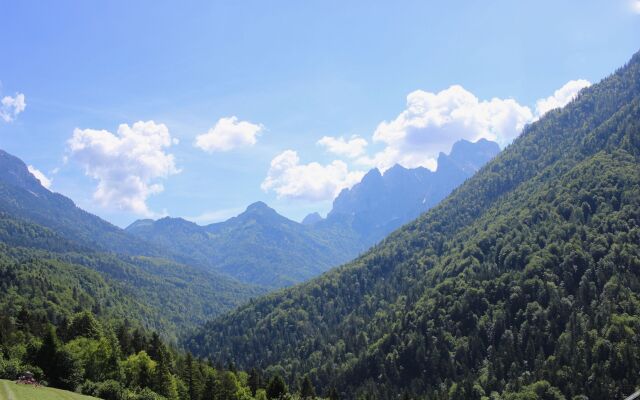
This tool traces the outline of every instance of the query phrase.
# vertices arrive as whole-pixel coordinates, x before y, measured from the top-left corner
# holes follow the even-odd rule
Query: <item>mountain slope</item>
[[[593,398],[619,398],[640,382],[640,345],[636,339],[640,328],[640,163],[640,54],[636,54],[628,65],[600,83],[583,91],[575,101],[528,126],[516,141],[436,207],[393,234],[362,257],[305,284],[259,299],[211,322],[187,342],[192,350],[215,359],[233,358],[239,365],[259,365],[288,376],[308,373],[319,387],[337,386],[346,398],[395,398],[403,391],[408,397],[478,399],[493,393],[509,398],[547,398],[572,398],[580,394]]]
[[[121,229],[79,208],[68,198],[57,193],[52,192],[42,186],[38,180],[29,172],[24,162],[18,158],[0,149],[0,211],[54,230],[64,237],[77,243],[81,243],[93,248],[122,254],[151,255],[163,255],[162,251],[150,244],[128,235]]]
[[[355,252],[354,246],[342,232],[324,230],[319,231],[283,217],[260,201],[249,206],[245,212],[224,222],[210,225],[205,228],[216,249],[227,249],[226,252],[213,257],[212,265],[244,282],[261,283],[271,286],[288,285],[314,277],[332,267],[348,260]]]
[[[44,306],[49,315],[68,313],[75,307],[102,309],[106,315],[130,318],[151,329],[161,331],[166,337],[175,339],[179,333],[219,313],[230,309],[264,291],[240,283],[222,274],[204,270],[156,256],[165,252],[78,208],[66,197],[48,191],[29,173],[25,163],[2,151],[0,161],[3,168],[0,173],[0,270],[13,275],[0,286],[0,299],[11,298],[12,293],[21,298],[20,304],[33,301],[40,302],[36,307]],[[72,307],[63,307],[43,300],[80,289],[86,292],[85,301]],[[54,286],[46,284],[34,292],[32,281],[36,275],[41,282],[58,282]]]
[[[212,270],[223,272],[243,282],[269,287],[281,287],[305,280],[318,275],[331,267],[347,260],[353,255],[357,246],[352,243],[355,239],[342,236],[340,231],[332,230],[324,230],[320,231],[288,219],[282,216],[262,202],[249,205],[245,212],[224,222],[203,226],[178,218],[165,218],[155,221],[143,220],[134,222],[126,231],[161,247],[169,249],[174,253],[184,255],[184,260],[194,259],[201,265],[206,265]]]
[[[412,220],[438,203],[497,154],[500,149],[496,143],[482,139],[475,143],[464,140],[455,143],[449,155],[439,153],[437,168],[434,172],[422,167],[410,169],[397,165],[382,174],[376,169],[369,171],[360,183],[349,189],[344,189],[334,201],[332,210],[328,215],[325,224],[349,224],[349,228],[355,231],[367,248],[376,243],[397,228]],[[318,227],[324,226],[320,223]]]
[[[139,322],[142,326],[163,332],[167,338],[175,338],[177,334],[213,316],[230,309],[263,291],[238,283],[228,278],[159,258],[136,256],[122,256],[97,252],[66,240],[49,229],[0,213],[0,271],[16,275],[0,286],[0,298],[5,299],[11,293],[37,301],[63,292],[67,293],[75,288],[85,290],[87,294],[84,305],[92,309],[103,309],[105,314],[115,317],[126,317]],[[45,282],[60,282],[55,286],[48,287],[37,296],[30,290],[33,275]]]

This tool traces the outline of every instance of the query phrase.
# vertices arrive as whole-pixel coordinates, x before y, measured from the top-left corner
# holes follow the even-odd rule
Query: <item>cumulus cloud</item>
[[[415,91],[407,96],[406,108],[392,120],[380,122],[372,136],[373,145],[378,145],[379,151],[367,154],[366,150],[369,143],[363,138],[323,137],[316,143],[330,152],[350,159],[352,163],[369,168],[375,167],[384,172],[397,163],[407,168],[424,167],[435,170],[437,166],[437,158],[440,152],[449,153],[454,143],[462,139],[474,142],[484,138],[504,146],[516,138],[527,124],[533,122],[551,109],[564,106],[574,98],[581,89],[591,85],[587,80],[571,80],[554,92],[552,96],[538,100],[534,111],[512,99],[493,98],[489,100],[481,100],[458,84],[439,92]],[[261,187],[266,191],[272,190],[281,197],[302,198],[317,200],[334,198],[342,188],[349,187],[361,179],[362,172],[349,172],[349,167],[345,162],[337,160],[326,166],[318,163],[301,164],[297,153],[289,149],[273,159],[268,175]]]
[[[20,113],[24,111],[26,107],[26,103],[24,94],[20,93],[16,93],[15,97],[7,96],[3,97],[0,101],[0,119],[6,122],[12,122]]]
[[[373,141],[386,145],[386,149],[372,157],[364,157],[359,160],[362,164],[372,163],[384,170],[399,162],[406,167],[416,167],[421,166],[432,168],[436,157],[440,151],[448,152],[456,141],[463,139],[474,141],[484,138],[504,145],[516,137],[524,127],[533,117],[531,110],[512,99],[502,99],[496,98],[482,101],[458,84],[436,93],[418,90],[407,95],[407,108],[393,120],[381,122],[373,134]]]
[[[262,125],[254,124],[247,121],[239,121],[237,117],[233,116],[219,119],[215,125],[207,133],[196,136],[195,146],[207,152],[213,152],[228,151],[239,147],[250,146],[254,145],[257,141],[257,137],[263,129]]]
[[[361,180],[364,173],[360,171],[349,171],[347,164],[339,160],[335,160],[329,164],[325,165],[315,162],[307,164],[301,164],[297,152],[292,150],[286,150],[272,159],[267,176],[260,187],[265,191],[273,191],[280,197],[317,201],[333,199],[342,189],[349,188]]]
[[[631,9],[634,13],[639,14],[640,14],[640,0],[630,0],[630,3]]]
[[[42,186],[48,189],[51,187],[52,181],[52,180],[46,177],[44,173],[43,173],[32,165],[28,165],[28,171],[40,182]]]
[[[138,121],[131,126],[122,123],[115,134],[105,130],[83,129],[76,128],[72,136],[68,141],[70,156],[84,167],[85,174],[99,181],[93,198],[102,206],[124,210],[147,216],[154,216],[145,203],[148,197],[163,191],[163,186],[157,181],[179,172],[175,164],[174,156],[164,151],[174,143],[165,124],[157,124],[153,121]]]
[[[357,157],[363,154],[368,143],[365,139],[357,136],[352,136],[351,139],[347,140],[343,137],[339,137],[323,136],[317,143],[317,144],[326,148],[330,153],[351,158]]]
[[[559,89],[555,91],[553,95],[546,98],[540,99],[536,102],[536,112],[539,117],[551,110],[554,109],[563,107],[575,98],[581,89],[591,86],[591,82],[583,79],[579,79],[577,80],[572,80],[568,82]]]

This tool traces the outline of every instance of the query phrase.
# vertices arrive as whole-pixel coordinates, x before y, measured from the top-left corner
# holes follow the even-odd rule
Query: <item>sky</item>
[[[0,147],[25,161],[34,175],[51,190],[68,196],[79,206],[123,228],[138,218],[182,217],[203,224],[219,221],[240,213],[252,202],[263,201],[295,221],[314,211],[326,213],[338,192],[355,184],[369,168],[387,169],[394,164],[435,169],[438,152],[448,153],[454,141],[486,138],[507,146],[523,127],[549,110],[567,104],[582,88],[597,82],[625,63],[640,48],[640,0],[492,1],[183,1],[0,1]]]

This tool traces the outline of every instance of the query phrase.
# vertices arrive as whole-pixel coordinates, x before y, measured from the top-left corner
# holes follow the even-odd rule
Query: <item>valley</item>
[[[605,2],[410,2],[187,2],[63,2],[8,2],[0,7],[0,35],[4,38],[0,68],[0,400],[596,400],[633,398],[640,390],[640,53],[635,38],[640,37],[640,0]]]

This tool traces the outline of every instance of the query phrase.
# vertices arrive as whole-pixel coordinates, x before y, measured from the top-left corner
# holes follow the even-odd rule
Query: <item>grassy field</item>
[[[50,388],[41,387],[35,388],[29,385],[16,384],[12,381],[0,380],[0,400],[97,400],[96,398],[82,395],[76,393]]]

